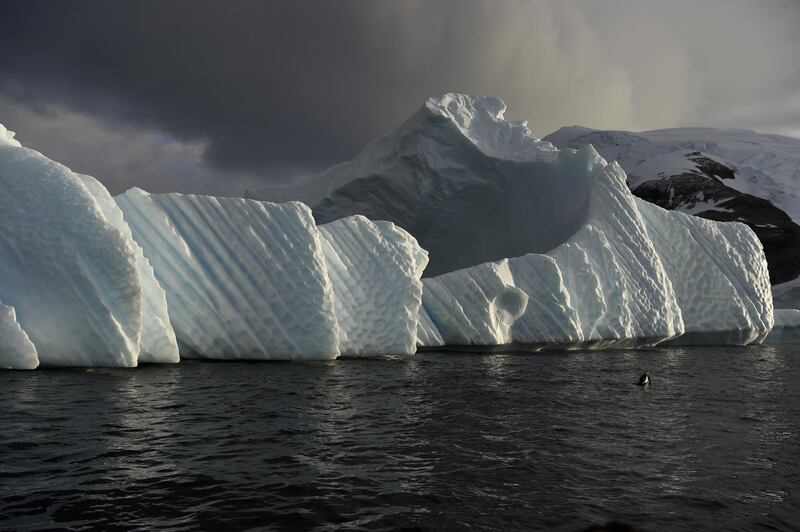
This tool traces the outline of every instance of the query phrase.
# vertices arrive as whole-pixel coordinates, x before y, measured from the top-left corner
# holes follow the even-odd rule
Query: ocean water
[[[165,529],[468,529],[580,530],[615,519],[645,530],[800,530],[800,347],[758,347],[754,348],[705,348],[509,355],[441,353],[382,359],[349,359],[320,363],[236,363],[184,362],[175,366],[146,366],[133,370],[86,369],[0,372],[0,529],[72,528]],[[646,389],[633,384],[644,369],[650,370],[654,383]]]

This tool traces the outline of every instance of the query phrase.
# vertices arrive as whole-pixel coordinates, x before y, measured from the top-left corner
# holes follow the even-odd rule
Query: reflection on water
[[[690,348],[582,353],[490,354],[441,353],[383,359],[351,359],[314,363],[185,363],[175,366],[145,366],[136,370],[56,370],[0,373],[0,480],[0,529],[109,526],[180,529],[310,528],[328,525],[373,529],[432,528],[579,529],[616,518],[651,530],[740,529],[766,528],[792,530],[800,514],[800,470],[797,466],[800,416],[800,351],[786,346],[736,349]],[[654,385],[644,388],[633,385],[643,370],[650,370]]]

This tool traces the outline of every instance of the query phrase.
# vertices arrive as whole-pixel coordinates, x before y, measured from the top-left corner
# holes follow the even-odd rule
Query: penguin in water
[[[648,386],[652,383],[651,382],[649,374],[649,371],[647,371],[643,374],[642,374],[637,383],[638,386]]]

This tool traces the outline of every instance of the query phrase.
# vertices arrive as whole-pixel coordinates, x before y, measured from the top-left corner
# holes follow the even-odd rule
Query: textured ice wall
[[[421,346],[441,345],[426,331],[435,330],[447,344],[474,345],[522,344],[527,347],[548,346],[570,347],[645,346],[667,341],[681,345],[744,345],[761,342],[772,328],[773,314],[767,265],[760,242],[744,224],[714,222],[663,209],[633,197],[624,185],[624,174],[615,163],[598,169],[587,225],[558,247],[544,255],[530,254],[494,263],[487,263],[424,280],[423,304],[433,326],[420,330],[418,342]],[[528,297],[528,305],[509,327],[499,329],[488,304],[500,290],[516,287]],[[786,327],[783,339],[792,336],[791,327]]]
[[[183,357],[234,359],[334,359],[339,353],[333,290],[329,279],[318,232],[309,208],[299,203],[273,204],[242,199],[172,194],[151,195],[139,189],[132,189],[116,198],[135,237],[152,265],[157,279],[166,292],[169,314]]]
[[[630,193],[625,183],[625,174],[616,163],[606,164],[593,149],[589,148],[596,164],[587,224],[566,242],[548,253],[558,265],[571,306],[578,316],[583,341],[593,343],[607,341],[626,343],[631,346],[648,345],[682,334],[683,328],[681,313],[671,282],[645,229],[645,223],[638,210],[635,199]]]
[[[445,341],[437,327],[433,322],[424,305],[420,305],[420,309],[419,320],[417,332],[417,346],[422,347],[440,347],[446,345]],[[427,291],[423,286],[423,296]]]
[[[142,324],[142,292],[131,242],[107,221],[96,201],[78,177],[67,168],[46,158],[37,152],[7,141],[0,144],[0,299],[15,308],[17,320],[35,346],[42,365],[131,366],[137,365]]]
[[[792,309],[775,309],[774,314],[774,325],[764,341],[763,344],[800,344],[800,310]]]
[[[35,347],[25,332],[18,324],[14,308],[0,303],[0,369],[35,369],[39,364],[38,356]]]
[[[416,351],[416,341],[422,292],[421,276],[427,262],[427,254],[408,233],[390,223],[372,222],[362,216],[353,216],[319,226],[327,269],[335,296],[335,308],[339,331],[339,349],[345,355],[412,354]]]
[[[592,200],[585,226],[565,242],[546,254],[529,254],[493,263],[486,263],[424,280],[424,307],[435,329],[448,344],[467,345],[490,345],[515,344],[530,348],[546,346],[573,347],[641,346],[654,344],[681,334],[683,330],[681,312],[669,278],[649,237],[635,201],[625,185],[625,175],[617,165],[608,165],[589,148],[566,156],[586,158],[587,166],[593,173]],[[419,343],[423,346],[435,345],[420,333]]]
[[[615,163],[598,169],[587,225],[564,243],[545,255],[530,254],[494,263],[483,264],[425,280],[424,307],[432,326],[420,330],[418,342],[421,346],[441,345],[427,331],[435,330],[447,344],[474,345],[522,344],[527,347],[548,346],[571,347],[644,346],[667,341],[682,345],[744,345],[761,342],[772,328],[773,314],[767,265],[760,242],[752,231],[742,224],[714,222],[666,210],[633,197],[624,185],[624,174]],[[512,321],[510,327],[498,328],[489,303],[499,291],[515,287],[526,295],[529,303],[518,317],[506,314]],[[773,338],[790,338],[793,333],[789,325],[783,333],[774,333]]]
[[[506,259],[444,274],[436,277],[424,279],[424,291],[423,300],[424,310],[419,342],[422,346],[451,345],[502,345],[512,342],[511,328],[524,311],[528,302],[528,295],[516,288]]]
[[[773,326],[773,309],[766,258],[761,244],[752,230],[743,224],[716,222],[664,209],[637,198],[637,203],[647,222],[647,231],[654,243],[674,287],[685,323],[685,334],[671,343],[686,345],[743,345],[762,342]]]
[[[136,256],[138,274],[143,293],[143,312],[141,342],[138,358],[139,362],[177,363],[180,359],[175,335],[169,319],[165,292],[155,278],[152,266],[144,255],[141,246],[133,239],[131,231],[118,205],[105,187],[93,177],[81,174],[76,174],[94,197],[107,220],[129,240]]]

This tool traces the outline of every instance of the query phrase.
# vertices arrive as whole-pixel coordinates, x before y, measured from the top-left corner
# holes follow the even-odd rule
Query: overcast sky
[[[241,195],[244,188],[291,180],[352,157],[366,142],[396,126],[429,96],[453,91],[498,96],[507,101],[509,118],[526,119],[539,137],[565,125],[638,130],[693,125],[748,128],[800,137],[800,0],[586,0],[532,0],[214,1],[67,1],[7,0],[0,3],[0,119],[22,142],[79,171],[99,177],[115,194],[135,185],[155,192],[174,191]]]

